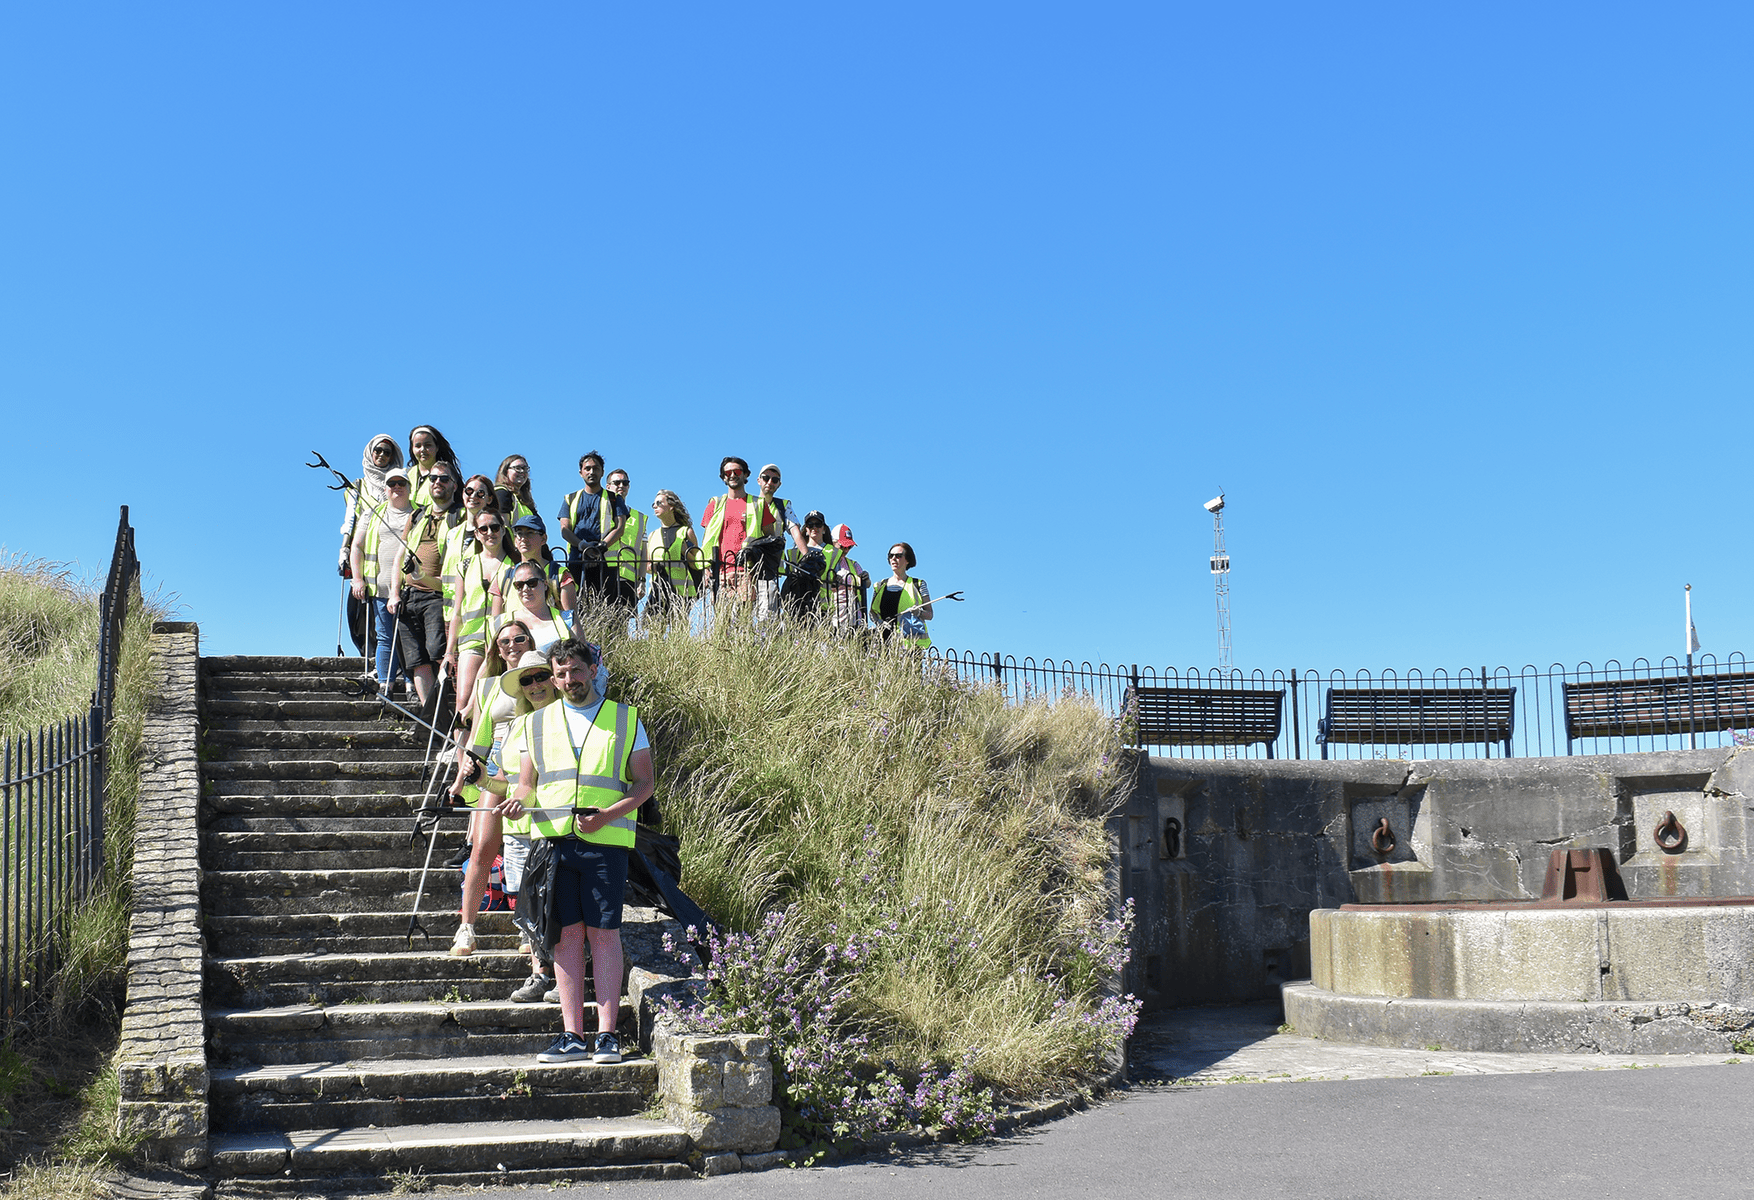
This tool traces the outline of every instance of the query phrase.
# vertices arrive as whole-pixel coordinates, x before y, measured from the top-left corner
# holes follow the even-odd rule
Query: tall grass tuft
[[[152,620],[161,617],[167,604],[158,598],[143,599],[137,590],[129,597],[108,746],[104,876],[98,889],[69,914],[61,931],[62,963],[42,1004],[6,1048],[22,1067],[17,1078],[0,1079],[0,1161],[12,1166],[22,1152],[35,1160],[13,1180],[19,1194],[90,1195],[102,1164],[125,1156],[130,1148],[108,1137],[116,1106],[112,1053],[124,995],[134,833],[148,677],[148,637]],[[0,737],[31,733],[41,725],[86,713],[96,687],[99,588],[83,583],[64,565],[13,557],[0,560]]]
[[[783,937],[800,946],[831,947],[858,938],[861,954],[846,1003],[873,1062],[977,1064],[981,1076],[1011,1095],[1032,1095],[1085,1078],[1102,1065],[1095,1026],[1107,981],[1090,947],[1110,936],[1106,816],[1127,784],[1116,722],[1079,695],[1012,704],[996,689],[967,685],[903,647],[848,642],[813,633],[721,623],[701,635],[630,637],[615,616],[586,609],[578,628],[604,646],[615,687],[639,707],[654,744],[666,829],[681,836],[685,888],[716,918],[741,931],[759,931],[765,915],[785,910]]]
[[[86,710],[96,686],[96,653],[99,619],[94,590],[63,564],[10,556],[0,559],[0,738],[9,738]]]

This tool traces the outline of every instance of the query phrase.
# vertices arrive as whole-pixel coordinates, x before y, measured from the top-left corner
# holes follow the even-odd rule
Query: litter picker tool
[[[961,589],[920,603],[900,611],[895,615],[899,617],[911,613],[940,601],[948,601],[963,602],[966,598]]]

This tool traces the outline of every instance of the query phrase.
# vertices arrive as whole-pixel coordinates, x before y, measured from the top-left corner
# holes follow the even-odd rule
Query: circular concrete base
[[[1303,981],[1282,986],[1285,1020],[1298,1034],[1336,1042],[1406,1048],[1439,1047],[1445,1050],[1636,1054],[1659,1053],[1735,1053],[1736,1044],[1754,1040],[1754,1010],[1722,1004],[1677,1002],[1568,1002],[1419,999],[1340,995]]]

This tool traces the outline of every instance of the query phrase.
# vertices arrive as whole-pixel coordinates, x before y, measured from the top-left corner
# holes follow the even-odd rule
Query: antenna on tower
[[[1218,667],[1228,670],[1232,665],[1232,652],[1228,578],[1230,559],[1225,546],[1222,513],[1225,506],[1225,494],[1221,491],[1219,495],[1204,503],[1203,507],[1214,516],[1214,547],[1210,562],[1210,570],[1215,579],[1219,650]]]

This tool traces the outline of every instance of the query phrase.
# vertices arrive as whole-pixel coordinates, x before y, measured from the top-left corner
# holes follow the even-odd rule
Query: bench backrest
[[[1143,745],[1246,745],[1258,742],[1274,743],[1281,733],[1284,690],[1163,686],[1142,686],[1127,689],[1126,701],[1137,714],[1138,742]]]
[[[1325,716],[1319,730],[1324,743],[1425,745],[1508,742],[1514,730],[1514,687],[1398,688],[1332,688],[1328,690]]]
[[[1563,682],[1567,738],[1671,735],[1689,732],[1714,732],[1754,725],[1754,673],[1694,677],[1678,676]]]

